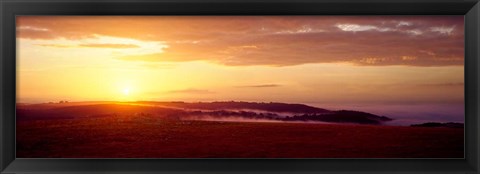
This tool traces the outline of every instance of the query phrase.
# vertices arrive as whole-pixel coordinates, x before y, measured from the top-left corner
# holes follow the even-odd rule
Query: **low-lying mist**
[[[181,120],[196,121],[206,121],[227,122],[254,122],[275,123],[305,123],[326,124],[334,124],[336,123],[332,123],[317,121],[295,121],[275,120],[271,119],[251,118],[247,118],[239,116],[235,116],[221,117],[209,115],[197,115],[193,116],[185,116],[180,118]]]

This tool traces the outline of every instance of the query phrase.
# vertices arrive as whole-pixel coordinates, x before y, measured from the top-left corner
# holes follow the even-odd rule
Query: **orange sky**
[[[464,70],[464,30],[463,16],[361,16],[357,17],[341,16],[287,16],[213,17],[177,17],[173,16],[137,17],[19,16],[17,20],[17,61],[18,65],[17,102],[43,102],[65,100],[73,101],[112,100],[128,101],[141,100],[175,100],[198,101],[233,100],[298,103],[326,103],[331,105],[351,103],[388,104],[443,104],[447,103],[463,104]]]

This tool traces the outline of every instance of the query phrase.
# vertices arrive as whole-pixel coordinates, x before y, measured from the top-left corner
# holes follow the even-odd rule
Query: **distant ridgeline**
[[[262,119],[284,121],[314,121],[321,122],[344,123],[373,124],[380,124],[387,121],[391,121],[393,119],[383,116],[379,116],[364,112],[344,110],[336,111],[332,111],[301,104],[271,103],[240,102],[223,102],[201,103],[187,103],[179,102],[175,106],[190,109],[202,109],[199,111],[188,112],[188,115],[207,115],[213,117],[239,117],[251,119]]]
[[[429,123],[415,124],[411,125],[411,127],[439,127],[456,128],[464,128],[464,124],[462,123],[457,123],[451,122],[445,123],[431,122],[427,122]]]
[[[198,119],[207,118],[220,120],[234,118],[261,120],[286,121],[313,122],[348,123],[365,124],[381,124],[392,119],[384,116],[380,116],[365,112],[344,110],[333,111],[301,104],[271,103],[241,102],[230,101],[226,102],[199,102],[195,103],[177,102],[161,102],[141,101],[139,102],[93,102],[77,103],[73,102],[58,104],[17,105],[17,117],[19,120],[44,119],[61,119],[103,116],[108,116],[120,114],[124,114],[159,115],[171,118],[184,119],[193,118]]]

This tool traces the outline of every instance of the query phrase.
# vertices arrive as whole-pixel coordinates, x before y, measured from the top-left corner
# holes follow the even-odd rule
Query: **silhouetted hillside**
[[[369,113],[356,111],[340,110],[341,111],[335,111],[325,114],[306,114],[289,117],[287,117],[283,120],[290,121],[321,121],[325,122],[346,123],[370,124],[380,124],[386,121],[390,121],[393,119],[383,116],[379,116],[372,114]]]
[[[69,119],[87,117],[113,116],[118,115],[125,115],[140,114],[142,113],[147,114],[165,115],[175,113],[179,113],[183,112],[182,110],[165,108],[160,107],[142,106],[136,105],[114,104],[102,104],[66,106],[56,106],[42,107],[37,104],[29,108],[25,106],[17,107],[16,113],[17,115],[17,120],[36,120],[59,119]]]
[[[199,102],[195,103],[177,102],[139,102],[142,103],[158,104],[160,105],[190,109],[215,110],[225,110],[242,109],[259,110],[273,112],[278,112],[301,113],[325,113],[330,111],[325,109],[313,107],[307,105],[301,104],[274,103],[274,102],[267,103],[247,102],[225,101],[226,102]]]
[[[172,102],[126,102],[120,103],[106,102],[104,103],[86,103],[82,105],[77,103],[61,104],[47,104],[24,105],[17,107],[17,120],[70,119],[89,117],[100,117],[126,115],[153,115],[173,119],[196,119],[223,120],[227,119],[236,120],[242,119],[255,120],[296,121],[313,121],[339,123],[376,124],[380,124],[393,119],[383,116],[379,116],[364,112],[343,110],[337,111],[333,111],[300,104],[270,103],[238,102],[214,102],[208,103],[204,102],[198,103]]]
[[[462,123],[457,123],[451,122],[445,123],[431,122],[427,122],[429,123],[416,124],[410,125],[413,127],[440,127],[457,128],[464,128],[464,124]]]

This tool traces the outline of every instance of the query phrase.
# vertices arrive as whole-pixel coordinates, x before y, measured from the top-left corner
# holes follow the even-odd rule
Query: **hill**
[[[176,107],[188,109],[214,110],[230,110],[239,109],[256,110],[272,112],[302,113],[322,113],[331,112],[328,110],[314,107],[302,104],[292,104],[272,102],[267,103],[263,102],[248,102],[230,101],[208,102],[195,102],[191,103],[183,102],[157,102],[145,101],[141,101],[137,103],[153,104],[165,106]]]
[[[58,104],[46,104],[24,105],[17,106],[17,120],[33,120],[56,119],[68,119],[88,117],[97,117],[121,115],[144,114],[161,116],[172,119],[215,120],[234,120],[243,119],[259,121],[259,120],[282,121],[307,121],[320,122],[343,123],[372,124],[381,124],[392,119],[384,116],[380,116],[365,112],[345,110],[333,111],[301,104],[271,103],[239,102],[200,102],[196,103],[176,102],[143,102],[102,102],[90,103],[86,102],[80,103]]]
[[[464,124],[462,123],[457,123],[451,122],[445,123],[431,122],[427,122],[429,123],[415,124],[411,125],[411,127],[438,127],[455,128],[464,128]]]

